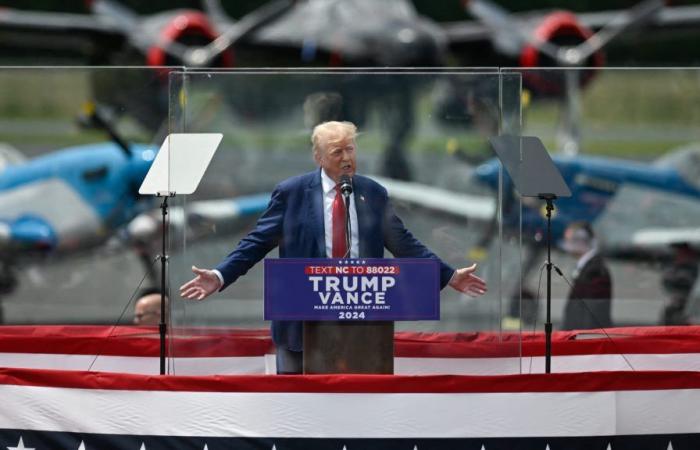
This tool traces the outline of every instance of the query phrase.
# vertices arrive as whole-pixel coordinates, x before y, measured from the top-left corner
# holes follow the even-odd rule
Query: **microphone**
[[[343,196],[347,198],[348,197],[352,194],[353,190],[352,183],[352,178],[347,175],[342,175],[340,178],[340,190]]]

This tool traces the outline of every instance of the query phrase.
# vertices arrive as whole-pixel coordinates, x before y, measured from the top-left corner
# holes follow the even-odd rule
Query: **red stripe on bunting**
[[[156,357],[160,354],[158,327],[114,326],[2,326],[0,330],[0,352],[9,353],[26,353]],[[268,330],[239,330],[211,328],[203,329],[178,329],[168,338],[173,344],[168,346],[176,357],[229,357],[260,356],[275,351]]]
[[[110,326],[2,326],[0,330],[0,353],[27,353],[154,357],[159,355],[159,339],[156,327]],[[555,332],[553,336],[553,355],[560,356],[599,354],[657,354],[700,353],[700,326],[683,327],[620,328],[607,330],[607,335],[593,331],[581,332]],[[544,355],[544,337],[542,333],[526,333],[521,336],[517,334],[475,333],[419,333],[403,332],[396,334],[395,353],[396,357],[466,358],[527,357]],[[268,330],[235,330],[227,328],[178,329],[172,338],[174,357],[215,357],[260,356],[274,351]]]
[[[226,376],[189,377],[179,376],[156,376],[67,371],[20,369],[0,369],[0,385],[10,385],[89,389],[209,392],[269,392],[336,393],[500,393],[543,392],[582,392],[651,390],[700,389],[700,372],[665,372],[659,371],[621,372],[598,372],[520,375],[484,376],[410,376],[372,375]]]

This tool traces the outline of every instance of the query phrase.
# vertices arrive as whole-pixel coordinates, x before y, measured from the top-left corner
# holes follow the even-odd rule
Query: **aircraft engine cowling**
[[[532,33],[535,40],[550,43],[560,48],[575,47],[589,39],[594,34],[591,30],[579,23],[574,14],[564,11],[557,11],[546,16],[538,24]],[[523,71],[523,80],[526,86],[536,94],[546,96],[560,96],[565,92],[564,79],[561,71]],[[528,44],[522,50],[519,61],[521,67],[567,67],[567,64],[542,52],[533,44]],[[598,50],[582,61],[569,65],[573,68],[580,67],[600,68],[604,65],[604,55],[602,51]],[[591,81],[596,74],[596,70],[583,70],[579,79],[580,86],[584,86]]]
[[[151,46],[146,55],[148,66],[168,66],[185,65],[184,61],[179,60],[165,50],[168,44],[177,43],[186,46],[205,46],[217,38],[218,34],[205,14],[201,12],[192,10],[186,10],[172,16],[159,31],[156,45]],[[215,58],[208,66],[212,67],[233,67],[234,59],[232,50],[228,49]]]

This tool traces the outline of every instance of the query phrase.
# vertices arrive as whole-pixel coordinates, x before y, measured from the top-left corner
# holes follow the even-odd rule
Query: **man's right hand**
[[[197,276],[180,287],[180,295],[184,298],[194,300],[202,300],[221,289],[221,282],[219,278],[213,270],[202,269],[192,266],[192,270]]]

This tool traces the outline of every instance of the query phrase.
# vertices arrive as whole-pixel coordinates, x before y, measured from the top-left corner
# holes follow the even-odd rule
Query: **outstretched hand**
[[[478,296],[484,294],[487,290],[486,282],[484,280],[473,274],[476,268],[477,264],[475,263],[468,267],[457,269],[449,283],[450,286],[456,290],[471,296]]]
[[[202,300],[221,289],[221,282],[219,278],[213,270],[202,269],[192,266],[192,270],[197,276],[180,287],[180,295],[184,298],[194,300]]]

